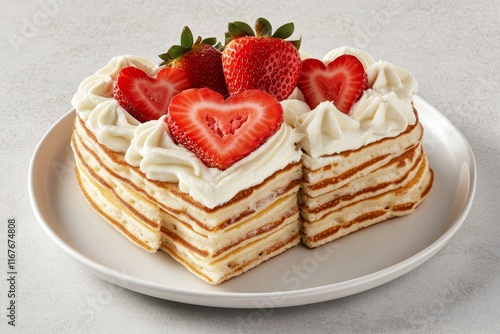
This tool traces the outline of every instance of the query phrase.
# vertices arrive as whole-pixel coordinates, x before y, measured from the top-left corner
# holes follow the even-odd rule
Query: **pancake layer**
[[[421,144],[423,129],[418,121],[398,136],[381,140],[365,146],[357,150],[344,152],[321,158],[324,162],[320,168],[312,169],[307,167],[312,160],[308,157],[304,157],[304,177],[301,184],[300,199],[300,208],[302,223],[302,243],[310,248],[315,248],[367,227],[395,217],[410,214],[424,199],[431,189],[433,182],[433,172],[429,165]]]

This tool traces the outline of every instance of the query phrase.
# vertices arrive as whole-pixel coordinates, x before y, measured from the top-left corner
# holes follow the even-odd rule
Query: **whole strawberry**
[[[191,31],[186,25],[181,34],[181,44],[172,46],[167,52],[158,56],[164,61],[159,65],[165,65],[176,68],[180,68],[186,72],[192,88],[200,88],[207,87],[219,93],[225,97],[229,95],[227,91],[226,85],[222,69],[221,51],[222,45],[213,38],[202,39],[199,35],[195,42]]]
[[[280,101],[288,98],[297,84],[301,71],[301,60],[298,50],[301,41],[286,41],[285,39],[291,36],[294,30],[293,22],[279,27],[272,35],[272,26],[266,19],[260,18],[255,22],[255,31],[247,24],[243,22],[233,22],[228,24],[228,32],[226,32],[226,42],[222,54],[223,71],[229,93],[233,94],[250,89],[257,89],[265,91],[273,95]]]

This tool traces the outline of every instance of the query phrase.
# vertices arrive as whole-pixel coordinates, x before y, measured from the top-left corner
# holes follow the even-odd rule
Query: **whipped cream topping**
[[[125,153],[128,148],[133,137],[133,133],[136,127],[140,123],[121,107],[115,99],[107,99],[107,100],[97,105],[89,115],[85,123],[87,128],[96,136],[98,141],[110,149],[116,152]]]
[[[209,208],[213,208],[230,200],[240,191],[259,184],[276,171],[284,168],[289,164],[301,160],[301,153],[295,146],[299,135],[284,122],[279,130],[257,149],[225,170],[207,167],[194,153],[181,146],[175,144],[170,136],[163,117],[156,121],[150,121],[139,125],[136,129],[130,147],[125,156],[125,160],[133,166],[139,167],[149,179],[164,182],[178,182],[180,190]]]
[[[84,120],[88,129],[95,134],[99,142],[110,149],[117,152],[125,153],[129,146],[136,126],[140,123],[119,105],[113,96],[113,83],[121,69],[126,67],[133,66],[139,68],[151,76],[154,77],[160,68],[150,61],[144,58],[133,56],[122,56],[113,58],[105,67],[98,70],[95,74],[88,77],[81,83],[71,102],[76,111],[82,120]]]
[[[295,147],[300,137],[289,125],[283,123],[280,129],[255,151],[223,171],[208,167],[192,152],[173,142],[163,117],[141,124],[117,103],[113,96],[113,83],[122,68],[133,66],[142,70],[153,78],[160,69],[148,59],[132,56],[114,57],[107,65],[83,81],[73,98],[72,103],[80,118],[84,120],[86,126],[96,137],[101,144],[116,152],[124,153],[126,161],[131,165],[139,168],[151,180],[166,182],[178,182],[180,190],[186,193],[207,207],[211,208],[221,205],[229,200],[240,191],[261,183],[268,177],[291,163],[298,162],[301,158],[301,152]]]
[[[322,102],[313,110],[303,115],[300,119],[297,129],[299,133],[305,134],[304,138],[300,141],[300,145],[311,157],[316,158],[329,154],[344,151],[349,144],[350,136],[356,141],[356,135],[361,132],[356,130],[360,129],[360,124],[345,114],[341,112],[330,102]]]
[[[361,131],[372,136],[380,136],[379,140],[385,137],[394,137],[398,135],[410,125],[415,124],[416,118],[411,104],[400,99],[395,92],[390,92],[386,94],[382,94],[374,90],[370,89],[365,91],[359,101],[354,104],[349,115],[353,119],[359,122]],[[371,138],[367,140],[371,142]]]
[[[305,151],[310,161],[309,165],[322,166],[322,157],[350,150],[354,150],[387,137],[394,137],[405,131],[408,126],[415,124],[416,120],[412,104],[413,96],[417,91],[417,84],[411,73],[396,65],[383,61],[376,62],[368,53],[354,48],[342,47],[329,51],[323,60],[325,65],[344,54],[355,55],[363,65],[368,77],[368,89],[364,91],[361,97],[352,107],[348,115],[339,111],[332,102],[326,101],[318,105],[315,109],[311,110],[305,102],[300,90],[296,89],[287,100],[281,102],[287,123],[303,135],[298,146]]]
[[[395,92],[400,100],[410,103],[413,99],[413,95],[417,93],[418,87],[416,80],[410,72],[400,66],[384,61],[379,61],[369,66],[366,70],[368,77],[368,81],[369,87],[383,94],[387,94],[391,92]]]
[[[291,127],[295,128],[299,125],[299,120],[302,116],[310,111],[310,108],[304,100],[304,98],[302,94],[298,88],[295,88],[291,95],[288,99],[282,100],[280,103],[282,107],[284,113],[283,118],[284,116],[284,122],[291,126]]]

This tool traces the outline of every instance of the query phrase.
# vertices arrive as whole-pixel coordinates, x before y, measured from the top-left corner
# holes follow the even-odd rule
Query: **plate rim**
[[[473,151],[466,137],[436,108],[419,96],[414,96],[415,103],[422,105],[440,117],[460,138],[465,147],[470,168],[469,175],[468,193],[458,216],[454,222],[433,242],[413,255],[399,262],[377,271],[368,274],[343,281],[320,286],[286,291],[257,292],[194,291],[183,288],[162,285],[119,272],[95,261],[74,249],[61,238],[51,227],[42,213],[40,202],[36,194],[38,186],[35,179],[37,163],[48,139],[53,135],[54,130],[58,128],[61,123],[73,121],[75,114],[75,108],[68,111],[53,124],[43,136],[37,145],[30,160],[28,175],[28,189],[31,206],[37,221],[53,242],[80,264],[86,266],[95,275],[114,284],[133,291],[155,297],[183,303],[205,306],[233,308],[258,308],[264,301],[268,302],[279,299],[280,303],[271,306],[278,308],[311,304],[344,297],[371,289],[404,275],[424,263],[439,251],[452,237],[464,222],[471,208],[476,190],[477,176],[477,167]]]

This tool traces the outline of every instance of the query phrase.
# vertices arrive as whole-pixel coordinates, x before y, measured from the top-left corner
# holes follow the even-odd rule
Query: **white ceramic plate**
[[[412,270],[427,260],[443,247],[463,223],[472,204],[476,180],[475,161],[470,147],[463,135],[437,110],[417,96],[414,102],[425,130],[423,144],[435,174],[434,186],[427,198],[413,214],[379,224],[314,250],[298,246],[244,274],[218,286],[211,286],[198,279],[164,253],[150,254],[134,246],[99,217],[87,203],[79,191],[73,172],[73,156],[69,145],[75,111],[71,111],[64,116],[47,132],[34,153],[29,170],[29,189],[33,210],[40,224],[53,241],[66,252],[97,275],[113,283],[137,292],[169,300],[200,305],[237,308],[268,308],[301,305],[335,299],[370,289],[392,280]]]

